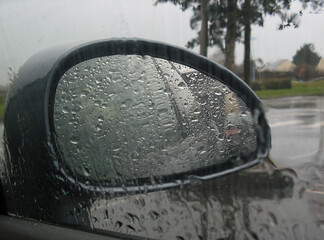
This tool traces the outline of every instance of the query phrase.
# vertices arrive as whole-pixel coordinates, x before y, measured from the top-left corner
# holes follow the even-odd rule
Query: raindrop
[[[90,176],[90,171],[88,167],[83,166],[83,174],[88,177]]]
[[[179,88],[184,88],[185,87],[185,83],[184,82],[180,82],[178,85]]]
[[[62,113],[66,113],[65,114],[70,112],[70,109],[67,107],[63,107],[62,109]]]
[[[108,210],[105,210],[104,219],[104,221],[107,221],[105,222],[109,221],[109,217]]]
[[[135,228],[130,225],[127,225],[127,231],[128,229],[127,233],[129,234],[130,233],[136,232]]]
[[[153,220],[154,220],[158,219],[160,215],[155,211],[150,211],[149,214],[152,219]]]
[[[99,122],[103,122],[104,121],[104,117],[103,116],[99,116],[98,119]]]
[[[71,137],[70,139],[70,143],[74,145],[77,145],[79,143],[79,139],[76,137]]]
[[[157,232],[161,234],[163,234],[163,229],[159,226],[155,228],[153,228],[153,231]]]
[[[108,95],[109,98],[112,98],[117,94],[113,92]]]
[[[318,221],[317,224],[318,228],[324,231],[324,221]]]
[[[268,212],[268,214],[270,218],[269,224],[272,226],[276,226],[277,225],[277,221],[276,217],[272,212]]]
[[[120,221],[117,221],[115,224],[115,228],[120,229],[123,225],[124,224]]]
[[[164,209],[161,211],[162,215],[168,215],[168,211],[165,209]]]
[[[140,197],[138,200],[138,201],[140,205],[140,206],[144,207],[145,206],[145,202],[144,198]]]
[[[94,103],[94,105],[99,106],[101,105],[101,101],[100,100],[96,100]]]

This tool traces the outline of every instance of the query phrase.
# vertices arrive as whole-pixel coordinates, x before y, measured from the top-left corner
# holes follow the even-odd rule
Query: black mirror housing
[[[72,204],[78,198],[88,201],[94,197],[137,192],[143,192],[163,189],[190,183],[191,179],[206,180],[232,173],[252,166],[268,155],[271,144],[270,129],[265,117],[261,102],[252,90],[240,79],[230,71],[206,58],[184,49],[162,43],[136,39],[114,39],[97,41],[75,46],[64,46],[43,51],[30,58],[20,70],[10,89],[5,108],[4,129],[4,141],[6,158],[1,164],[2,182],[7,199],[9,212],[14,214],[38,219],[55,221],[63,216],[56,210],[64,204],[59,200],[65,195],[67,205]],[[128,180],[112,181],[93,181],[85,178],[68,169],[62,157],[55,129],[54,117],[55,97],[58,83],[64,74],[74,66],[90,59],[116,55],[132,55],[147,56],[162,59],[187,66],[217,80],[228,87],[232,91],[245,103],[257,125],[257,150],[246,158],[241,158],[237,161],[229,161],[219,164],[187,172],[174,174],[158,177],[148,177]],[[28,207],[21,209],[15,208],[23,202]]]

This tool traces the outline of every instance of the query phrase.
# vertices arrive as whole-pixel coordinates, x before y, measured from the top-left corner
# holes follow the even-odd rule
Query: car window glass
[[[37,0],[23,1],[1,0],[0,5],[0,119],[1,160],[7,155],[10,162],[0,161],[1,182],[10,185],[3,194],[17,204],[9,211],[9,215],[68,226],[75,225],[82,229],[150,238],[160,239],[322,239],[324,230],[324,39],[323,0],[279,1],[228,1],[204,0],[200,1],[146,0],[127,1],[113,0],[63,0],[51,1]],[[139,193],[96,188],[96,196],[89,197],[88,191],[81,192],[82,187],[92,190],[89,182],[115,176],[131,176],[129,165],[138,166],[137,176],[149,176],[152,170],[136,163],[152,152],[152,147],[159,150],[154,157],[162,159],[166,149],[170,150],[176,142],[184,144],[179,115],[190,121],[196,121],[194,129],[198,134],[207,126],[214,131],[216,141],[206,144],[207,139],[201,137],[192,153],[199,155],[196,159],[205,159],[206,147],[219,148],[218,154],[225,156],[240,152],[247,153],[255,149],[255,139],[248,138],[237,126],[255,131],[259,129],[249,129],[251,117],[240,100],[233,91],[186,66],[144,56],[97,58],[82,63],[66,72],[58,83],[54,111],[55,137],[64,160],[64,166],[70,175],[68,180],[35,165],[30,161],[29,165],[38,170],[40,174],[21,174],[21,165],[11,164],[10,153],[6,147],[4,124],[5,99],[12,82],[19,77],[19,69],[33,55],[52,46],[114,38],[145,38],[146,39],[163,42],[204,54],[211,60],[231,70],[251,87],[262,101],[271,130],[272,148],[269,157],[264,159],[258,166],[223,177],[207,181],[195,179],[188,185],[179,184],[177,188],[152,192],[143,190]],[[43,174],[54,179],[55,187],[42,186],[41,191],[33,192],[36,186],[27,183]],[[14,129],[18,132],[28,129],[27,119],[17,114],[20,124]],[[166,169],[174,171],[181,169],[181,163],[175,168],[161,164],[158,175]],[[150,78],[142,79],[142,72],[149,72],[155,81],[150,85]],[[172,76],[172,80],[167,87],[163,79]],[[28,136],[21,141],[27,145],[33,136]],[[65,187],[72,181],[85,184]],[[158,184],[156,177],[151,179],[151,185]],[[19,173],[9,178],[11,169]],[[214,101],[212,109],[208,109],[209,101]],[[138,151],[136,142],[140,142],[142,149]],[[152,67],[152,63],[159,63],[160,68]],[[201,86],[210,90],[205,95]],[[226,144],[227,148],[220,147],[219,142]],[[175,113],[174,102],[180,112]],[[217,119],[217,126],[209,119]],[[26,205],[27,197],[33,200]],[[201,45],[208,45],[205,52]],[[24,149],[22,144],[16,151]],[[175,149],[175,160],[179,160]],[[40,141],[39,146],[48,144]],[[203,26],[205,16],[208,22]],[[24,163],[23,157],[17,162]],[[205,41],[199,39],[207,35]],[[15,106],[18,110],[24,106]]]

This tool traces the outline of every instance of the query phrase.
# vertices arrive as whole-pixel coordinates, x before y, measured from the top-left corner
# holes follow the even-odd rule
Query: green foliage
[[[317,65],[320,60],[320,57],[315,51],[314,45],[310,43],[306,44],[304,44],[296,53],[293,58],[293,63],[297,65],[307,64],[314,67]]]
[[[274,78],[270,79],[264,80],[261,82],[252,82],[250,86],[254,91],[259,90],[278,89],[287,89],[292,88],[292,82],[291,78]]]
[[[250,49],[251,25],[256,25],[263,26],[265,15],[279,15],[281,19],[281,23],[278,28],[283,29],[292,26],[296,28],[299,26],[299,18],[302,14],[302,10],[297,13],[291,12],[290,7],[293,0],[207,0],[206,12],[202,14],[200,7],[201,0],[155,0],[155,4],[166,2],[170,2],[181,7],[182,11],[192,7],[193,15],[191,18],[190,25],[192,29],[199,30],[196,37],[188,41],[186,47],[191,48],[202,44],[201,48],[201,52],[207,53],[207,47],[208,46],[217,46],[225,53],[225,66],[231,70],[234,68],[235,57],[234,53],[235,49],[235,43],[242,41],[242,33],[244,33],[244,43],[245,47],[244,62],[244,68],[245,72],[244,77],[245,81],[249,84],[250,74]],[[304,9],[310,5],[312,9],[320,10],[323,4],[323,0],[300,0],[303,4]],[[207,45],[205,39],[206,35],[202,33],[203,40],[200,39],[200,23],[203,16],[207,18]]]
[[[298,18],[302,15],[301,12],[299,14],[295,13],[281,12],[279,14],[281,21],[280,25],[279,25],[278,29],[281,30],[285,29],[285,28],[293,26],[294,28],[298,28],[300,23],[300,18]]]
[[[252,82],[250,86],[253,90],[261,90],[262,88],[261,84],[258,82]]]
[[[272,79],[274,80],[270,80],[266,81],[263,83],[264,89],[287,89],[292,88],[292,83],[291,79]]]
[[[300,83],[293,82],[292,84],[292,88],[290,89],[286,89],[266,90],[256,90],[255,93],[261,98],[269,98],[282,97],[291,96],[312,95],[324,95],[324,80],[319,80],[321,81],[316,81]]]
[[[314,66],[309,65],[309,64],[304,63],[299,65],[298,65],[296,69],[295,70],[296,75],[298,79],[305,80],[307,81],[312,79],[316,78],[317,73],[316,71],[316,67]]]
[[[290,8],[291,0],[249,0],[251,6],[247,7],[246,6],[247,1],[241,0],[208,0],[207,5],[206,12],[208,20],[208,40],[209,46],[217,46],[224,51],[225,37],[228,25],[227,24],[228,21],[232,21],[236,22],[234,31],[236,41],[241,41],[241,35],[244,30],[244,24],[254,24],[259,26],[263,26],[265,15],[280,15],[282,21],[281,25],[281,29],[291,25],[298,26],[296,22],[297,14],[288,14],[286,10]],[[197,30],[199,29],[199,22],[201,21],[200,4],[200,0],[155,0],[155,5],[161,3],[170,2],[177,6],[180,6],[183,11],[191,8],[193,12],[190,23],[191,28]],[[236,19],[228,19],[228,10],[229,2],[235,2],[237,14],[233,15]],[[199,45],[199,30],[197,36],[197,37],[187,42],[187,47],[192,48]],[[251,18],[246,22],[248,15]]]
[[[4,95],[0,95],[0,119],[3,119],[4,117],[4,105],[6,96]]]

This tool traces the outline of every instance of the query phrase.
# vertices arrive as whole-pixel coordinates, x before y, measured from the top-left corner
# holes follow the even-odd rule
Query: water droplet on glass
[[[104,221],[107,221],[105,222],[109,221],[109,217],[108,210],[105,210],[104,219]]]
[[[320,229],[324,231],[324,221],[319,221],[318,220],[317,225]]]
[[[155,211],[151,211],[149,212],[149,216],[150,216],[152,220],[154,220],[158,219],[160,215]]]
[[[104,117],[103,116],[99,116],[98,119],[99,122],[103,122],[104,121]]]
[[[184,88],[186,86],[184,82],[180,82],[178,85],[179,88]]]
[[[84,166],[83,169],[83,174],[88,177],[89,175],[90,177],[90,172],[89,168]]]
[[[120,221],[117,221],[115,224],[115,228],[118,229],[120,229],[123,225],[124,224]]]

